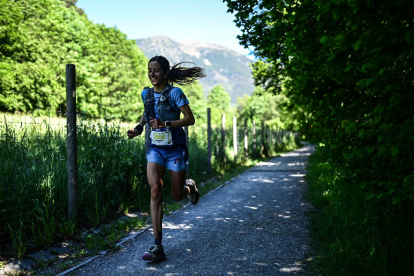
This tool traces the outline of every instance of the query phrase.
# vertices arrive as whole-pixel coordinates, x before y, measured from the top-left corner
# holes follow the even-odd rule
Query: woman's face
[[[161,86],[165,83],[167,77],[169,72],[165,73],[162,68],[160,64],[156,61],[151,61],[148,65],[148,76],[151,82],[151,83],[154,87]]]

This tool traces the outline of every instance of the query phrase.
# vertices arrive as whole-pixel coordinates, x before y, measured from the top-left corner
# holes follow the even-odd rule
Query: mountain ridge
[[[210,90],[215,86],[221,84],[230,95],[232,104],[236,103],[238,97],[243,97],[244,94],[251,95],[254,89],[253,80],[249,64],[253,61],[243,55],[235,51],[218,44],[207,43],[194,40],[188,40],[184,42],[177,42],[165,36],[157,36],[149,38],[136,39],[137,46],[143,51],[147,58],[157,55],[161,55],[166,57],[170,61],[170,65],[180,62],[192,62],[205,69],[207,77],[200,80],[202,86],[206,97]]]

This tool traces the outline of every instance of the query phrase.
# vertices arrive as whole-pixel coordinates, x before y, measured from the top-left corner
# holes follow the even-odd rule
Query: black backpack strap
[[[148,98],[148,91],[151,89],[148,87],[144,87],[144,90],[147,90],[145,100],[149,99]]]
[[[146,90],[145,100],[144,107],[144,116],[147,123],[149,123],[149,118],[151,117],[155,117],[154,108],[154,103],[153,100],[151,105],[152,106],[148,106],[148,100],[152,98],[153,99],[154,97],[153,93],[154,93],[152,89],[148,87],[144,87],[144,90]]]

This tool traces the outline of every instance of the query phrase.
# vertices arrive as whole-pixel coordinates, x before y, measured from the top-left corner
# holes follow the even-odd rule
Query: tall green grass
[[[308,186],[307,197],[315,208],[311,216],[311,233],[314,239],[313,247],[316,256],[312,264],[316,275],[414,275],[414,218],[413,205],[399,206],[395,212],[385,213],[385,206],[381,203],[381,198],[371,199],[366,197],[366,191],[355,179],[343,176],[340,168],[335,168],[327,158],[323,148],[317,148],[315,153],[310,157],[307,176]]]
[[[0,253],[9,254],[11,248],[14,255],[21,257],[32,250],[47,246],[57,239],[65,238],[74,234],[77,229],[101,225],[129,211],[148,211],[150,194],[146,178],[146,164],[144,135],[131,140],[125,135],[129,125],[114,121],[93,120],[79,118],[77,128],[78,146],[77,219],[74,223],[67,220],[67,174],[66,161],[67,155],[66,128],[61,119],[57,122],[47,118],[40,120],[34,118],[10,122],[6,120],[0,121]],[[249,158],[244,157],[244,139],[240,130],[238,141],[239,154],[235,163],[233,156],[233,143],[232,128],[226,129],[226,153],[221,152],[221,133],[218,128],[213,131],[212,173],[207,176],[207,132],[205,127],[189,127],[190,177],[197,182],[203,182],[208,178],[244,164],[252,156],[252,134],[249,134]],[[256,160],[297,145],[294,135],[289,132],[279,132],[274,138],[274,143],[265,145],[262,150],[260,131],[258,131]],[[165,181],[165,201],[172,202],[168,172]],[[223,160],[224,153],[227,160],[224,165]]]
[[[0,156],[1,160],[0,173],[0,242],[2,250],[9,240],[13,239],[13,248],[15,255],[21,255],[20,244],[32,245],[40,248],[49,244],[56,238],[68,235],[67,228],[72,226],[67,219],[67,175],[66,162],[67,150],[65,125],[52,127],[45,122],[41,124],[16,124],[4,122],[0,126]],[[95,226],[108,221],[115,216],[122,206],[129,206],[139,210],[141,205],[146,204],[145,173],[146,162],[145,158],[144,143],[141,138],[132,141],[125,138],[126,131],[117,124],[78,120],[78,148],[77,223],[84,226]],[[22,232],[24,233],[25,241],[19,241]]]

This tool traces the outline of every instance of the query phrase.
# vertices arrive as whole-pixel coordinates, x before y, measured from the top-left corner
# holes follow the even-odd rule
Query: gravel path
[[[142,253],[148,249],[153,241],[151,229],[123,245],[123,249],[96,259],[69,275],[307,275],[304,262],[310,253],[308,243],[307,219],[304,213],[312,207],[303,198],[306,186],[303,178],[308,157],[314,150],[314,146],[306,143],[303,148],[259,164],[230,181],[227,185],[201,198],[198,205],[186,207],[164,219],[163,230],[163,243],[168,259],[162,262],[151,263],[142,261]]]

